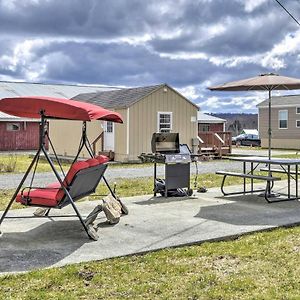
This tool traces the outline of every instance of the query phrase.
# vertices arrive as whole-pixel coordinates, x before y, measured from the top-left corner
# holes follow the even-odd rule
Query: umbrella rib
[[[270,89],[266,86],[262,85],[260,87],[263,89],[268,91]],[[258,86],[254,86],[254,85],[250,87],[249,86],[248,90],[252,90],[256,87]]]

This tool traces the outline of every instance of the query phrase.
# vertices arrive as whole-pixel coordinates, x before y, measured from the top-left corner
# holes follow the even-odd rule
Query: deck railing
[[[99,139],[101,144],[100,147],[100,148],[101,153],[104,149],[104,132],[101,132],[92,143],[91,143],[94,154],[96,154],[97,150],[96,151],[97,147],[97,143],[99,142]]]
[[[207,131],[209,132],[198,132],[199,139],[199,154],[202,154],[206,152],[209,153],[213,153],[217,156],[221,157],[224,153],[225,154],[231,153],[232,147],[232,133],[230,132],[219,131],[215,132]]]

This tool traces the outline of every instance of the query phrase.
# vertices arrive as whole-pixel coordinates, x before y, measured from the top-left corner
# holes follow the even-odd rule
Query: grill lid
[[[152,152],[155,153],[161,153],[165,154],[172,153],[179,153],[180,151],[179,138],[179,133],[153,133],[151,143]]]

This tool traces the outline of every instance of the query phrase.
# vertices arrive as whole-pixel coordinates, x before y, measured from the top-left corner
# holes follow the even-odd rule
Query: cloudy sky
[[[274,72],[287,76],[300,77],[300,26],[288,16],[274,0],[88,0],[0,0],[0,80],[64,83],[97,84],[128,87],[168,83],[197,104],[206,112],[256,112],[255,105],[267,96],[261,92],[254,93],[210,92],[206,88],[212,85],[254,76],[261,73]],[[300,0],[281,0],[282,4],[300,21]]]

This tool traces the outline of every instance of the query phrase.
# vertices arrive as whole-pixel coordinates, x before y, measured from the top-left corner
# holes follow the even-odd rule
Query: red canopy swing
[[[40,140],[39,147],[32,161],[0,219],[0,226],[12,204],[15,200],[24,205],[48,208],[46,215],[47,217],[51,208],[61,208],[69,204],[71,204],[83,227],[90,238],[96,239],[95,233],[91,232],[90,228],[84,221],[75,204],[75,201],[95,192],[97,186],[102,178],[114,198],[120,202],[124,214],[128,213],[127,209],[113,191],[104,176],[107,165],[108,158],[104,156],[95,157],[92,149],[86,134],[86,121],[101,120],[123,123],[121,115],[117,113],[92,104],[67,99],[47,97],[31,97],[25,97],[5,98],[0,101],[0,111],[19,117],[36,118],[40,118]],[[47,119],[54,119],[77,120],[83,121],[83,125],[82,134],[77,154],[70,169],[63,180],[59,174],[45,148],[45,142],[47,138],[61,169],[64,175],[62,168],[48,134],[47,123]],[[45,187],[30,187],[20,190],[33,167],[33,177],[34,177],[40,154],[44,155],[56,177],[58,182],[52,183]],[[84,146],[90,154],[91,158],[83,162],[77,162],[78,157]]]

